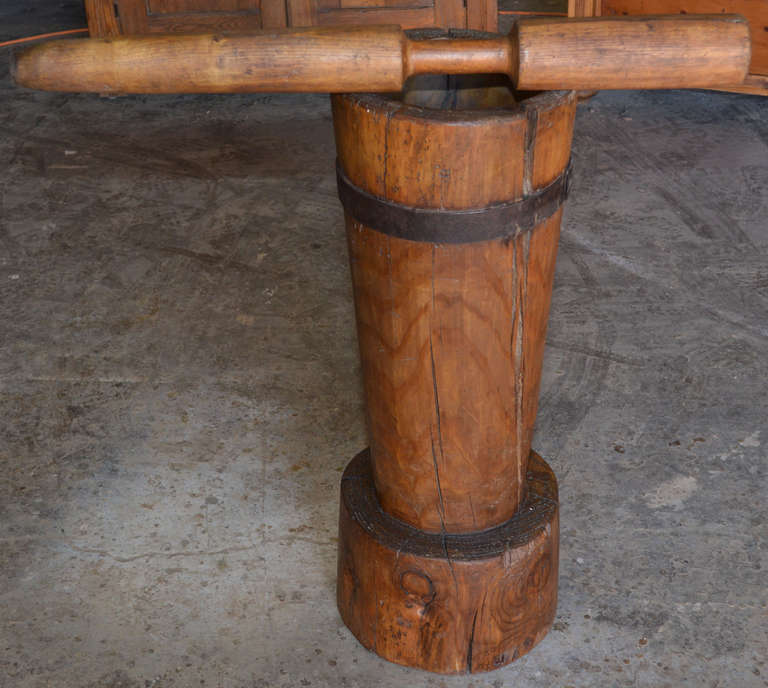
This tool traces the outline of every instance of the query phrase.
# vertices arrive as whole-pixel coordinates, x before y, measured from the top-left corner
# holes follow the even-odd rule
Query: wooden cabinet
[[[344,24],[398,24],[405,28],[429,27],[466,28],[489,31],[497,30],[497,0],[84,0],[91,35],[99,37],[127,34],[190,32],[231,32],[319,25]]]
[[[749,21],[752,46],[752,55],[749,75],[743,85],[730,87],[726,90],[764,95],[768,95],[768,0],[569,0],[569,16],[593,16],[663,14],[709,14],[734,13],[743,15]]]

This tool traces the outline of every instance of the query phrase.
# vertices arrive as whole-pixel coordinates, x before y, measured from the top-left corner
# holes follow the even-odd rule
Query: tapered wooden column
[[[553,473],[531,448],[562,205],[566,193],[575,102],[573,92],[546,92],[518,102],[505,86],[441,79],[427,90],[406,94],[404,100],[375,95],[333,95],[340,195],[345,211],[371,447],[353,460],[342,478],[338,602],[344,622],[364,645],[391,661],[443,673],[487,671],[510,662],[533,647],[547,631],[555,614],[557,583],[557,489]]]

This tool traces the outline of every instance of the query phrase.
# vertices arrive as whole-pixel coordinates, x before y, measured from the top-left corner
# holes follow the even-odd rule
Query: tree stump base
[[[376,496],[369,453],[368,449],[355,456],[344,472],[341,485],[340,533],[338,575],[338,605],[343,621],[363,646],[392,662],[444,674],[485,672],[501,667],[531,650],[546,634],[554,620],[557,599],[558,545],[558,499],[555,475],[543,459],[531,450],[525,482],[527,494],[516,514],[500,525],[483,531],[458,534],[427,532],[415,528],[383,512]]]

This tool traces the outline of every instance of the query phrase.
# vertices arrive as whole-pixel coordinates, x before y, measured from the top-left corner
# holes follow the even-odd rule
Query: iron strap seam
[[[346,212],[356,221],[365,226],[387,235],[412,241],[442,244],[473,243],[516,236],[530,230],[550,218],[562,205],[569,194],[572,165],[571,159],[560,175],[547,186],[516,201],[476,208],[458,210],[414,207],[397,203],[371,194],[356,186],[348,179],[337,160],[336,167],[339,198]]]

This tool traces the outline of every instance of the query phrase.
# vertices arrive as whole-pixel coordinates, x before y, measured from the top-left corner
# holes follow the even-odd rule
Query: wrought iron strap
[[[355,186],[346,176],[337,161],[336,166],[339,198],[347,213],[358,222],[365,226],[388,235],[407,240],[440,244],[452,244],[471,243],[509,237],[531,230],[552,216],[568,197],[572,165],[570,161],[562,173],[548,186],[516,201],[477,208],[454,210],[406,206],[373,195]]]

